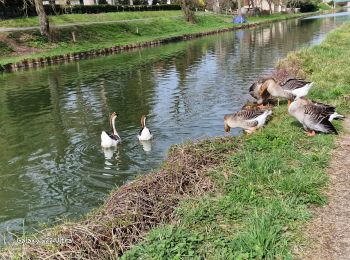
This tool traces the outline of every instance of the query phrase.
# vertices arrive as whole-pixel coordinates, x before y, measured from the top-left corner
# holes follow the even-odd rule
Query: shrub
[[[312,12],[318,10],[317,3],[316,3],[310,0],[289,0],[287,3],[287,7],[294,8],[300,8],[300,12]]]

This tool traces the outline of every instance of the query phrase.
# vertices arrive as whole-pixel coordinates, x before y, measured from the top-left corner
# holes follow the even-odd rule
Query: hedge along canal
[[[14,41],[23,47],[36,50],[34,54],[14,57],[8,56],[1,57],[0,62],[0,70],[7,72],[16,71],[21,69],[41,67],[49,65],[65,63],[98,56],[113,54],[131,49],[148,47],[173,42],[192,39],[207,35],[253,27],[287,19],[306,17],[313,14],[275,14],[270,16],[256,17],[250,17],[248,23],[240,25],[232,25],[232,16],[206,14],[204,15],[197,15],[197,23],[192,25],[184,22],[182,17],[161,18],[144,21],[131,21],[123,23],[107,24],[80,26],[74,26],[66,28],[57,28],[53,29],[52,34],[53,42],[49,43],[44,38],[40,36],[37,30],[30,31],[6,33],[7,37],[11,40],[4,40],[10,43]]]
[[[191,41],[186,41],[93,59],[33,70],[2,74],[0,78],[1,119],[0,132],[2,152],[0,156],[0,175],[3,181],[0,191],[0,229],[1,243],[10,241],[13,233],[31,232],[42,227],[42,222],[51,225],[66,218],[76,219],[102,204],[104,198],[113,188],[159,167],[171,145],[208,136],[223,135],[223,115],[238,110],[249,98],[247,86],[260,76],[271,72],[277,59],[284,56],[290,51],[303,46],[319,42],[332,29],[342,21],[328,18],[323,20],[288,20],[252,29],[235,31],[204,37]],[[123,139],[122,145],[115,150],[103,151],[100,147],[101,130],[108,130],[108,114],[113,111],[118,112],[117,129]],[[141,114],[148,114],[147,122],[156,137],[152,143],[144,146],[136,140]],[[238,135],[238,131],[234,129],[233,134]]]
[[[43,232],[37,236],[27,237],[27,241],[48,237],[63,237],[72,239],[73,243],[49,245],[45,244],[40,245],[27,243],[17,248],[6,248],[1,255],[7,257],[30,257],[38,259],[48,257],[90,259],[110,258],[115,260],[121,253],[125,259],[144,258],[148,259],[157,258],[163,259],[187,257],[216,259],[249,258],[291,258],[303,243],[307,245],[303,238],[303,227],[310,216],[309,209],[310,205],[323,205],[327,200],[322,191],[326,186],[328,180],[326,171],[336,137],[331,135],[318,135],[312,138],[307,137],[302,128],[287,112],[286,103],[273,109],[274,116],[267,126],[261,131],[249,136],[218,138],[174,147],[170,150],[168,158],[159,171],[136,180],[113,192],[103,206],[79,223],[68,223]],[[350,24],[346,24],[330,34],[325,42],[318,46],[291,54],[278,65],[278,75],[306,76],[316,83],[310,94],[311,98],[336,105],[339,113],[349,114],[350,110],[350,66],[348,58],[350,39]],[[129,251],[125,251],[143,236],[144,240]],[[337,129],[342,133],[341,122],[335,122]],[[161,225],[147,234],[149,229]]]

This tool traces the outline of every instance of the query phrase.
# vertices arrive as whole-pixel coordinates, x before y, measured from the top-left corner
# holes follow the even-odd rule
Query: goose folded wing
[[[317,131],[328,133],[332,133],[337,134],[337,131],[329,120],[330,114],[326,112],[325,113],[324,107],[315,105],[313,104],[314,105],[309,105],[305,106],[305,117],[304,122],[308,127],[309,128],[314,130]]]
[[[336,107],[326,104],[319,102],[313,102],[313,106],[314,105],[318,107],[324,111],[324,113],[331,114],[335,113]]]
[[[247,120],[254,119],[259,116],[263,114],[266,111],[259,109],[260,110],[254,109],[245,109],[247,110],[242,110],[236,113],[237,118],[241,120]]]
[[[284,82],[280,84],[283,89],[288,90],[294,90],[303,87],[307,84],[312,83],[303,80],[297,79],[289,79]]]

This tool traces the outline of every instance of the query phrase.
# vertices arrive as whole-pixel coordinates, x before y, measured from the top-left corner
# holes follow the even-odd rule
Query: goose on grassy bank
[[[337,131],[331,122],[334,119],[341,118],[345,117],[335,112],[335,107],[331,106],[321,103],[313,102],[305,98],[300,98],[295,100],[289,105],[288,110],[289,114],[293,116],[303,125],[304,129],[308,132],[308,136],[314,136],[318,132],[332,134],[338,134]]]
[[[224,126],[225,132],[230,132],[231,127],[232,128],[242,128],[248,133],[252,133],[263,126],[265,123],[268,116],[272,114],[272,111],[267,109],[266,110],[262,109],[242,108],[243,109],[235,113],[226,115],[224,117]]]
[[[284,98],[288,99],[288,104],[292,103],[292,100],[304,97],[307,95],[313,84],[313,82],[310,82],[299,79],[293,78],[288,78],[286,81],[278,83],[275,79],[270,77],[260,80],[256,83],[252,84],[249,90],[251,95],[255,98],[262,104],[264,100],[265,100],[269,97]]]

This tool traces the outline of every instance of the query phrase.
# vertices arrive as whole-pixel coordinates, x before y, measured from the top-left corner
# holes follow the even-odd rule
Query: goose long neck
[[[143,115],[141,118],[141,125],[142,129],[146,127],[145,123],[146,119],[145,115],[144,117]]]
[[[267,88],[270,87],[276,87],[277,85],[276,81],[274,79],[270,79],[268,80],[267,80],[266,84]]]
[[[115,135],[119,137],[118,133],[117,132],[115,127],[115,123],[116,117],[114,117],[116,116],[112,117],[111,122],[113,133]]]
[[[112,130],[113,131],[112,117],[112,114],[109,118],[109,121],[110,127]]]
[[[288,93],[273,79],[269,79],[266,83],[266,86],[269,93],[274,96],[278,96],[287,98],[291,98],[292,100],[292,95]]]

